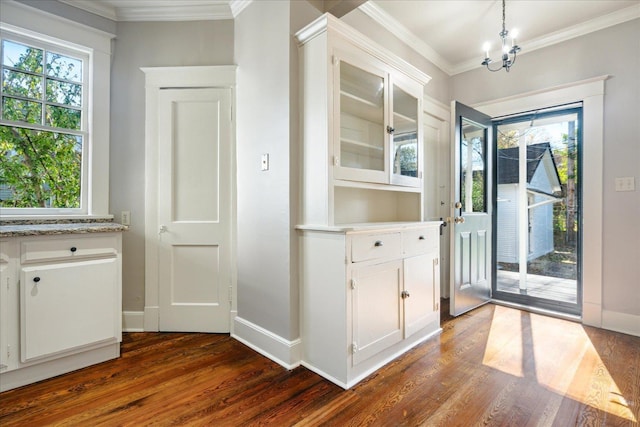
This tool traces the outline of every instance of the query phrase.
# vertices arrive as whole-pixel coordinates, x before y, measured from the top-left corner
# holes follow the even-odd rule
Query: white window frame
[[[109,156],[111,39],[115,36],[16,2],[3,1],[1,5],[0,24],[0,31],[7,34],[7,38],[29,44],[29,39],[49,46],[59,46],[62,53],[75,51],[86,55],[88,59],[82,74],[86,75],[83,99],[87,114],[83,121],[83,132],[87,133],[83,140],[82,205],[80,209],[30,208],[1,208],[0,213],[1,218],[26,218],[30,217],[43,218],[102,217],[109,216]]]

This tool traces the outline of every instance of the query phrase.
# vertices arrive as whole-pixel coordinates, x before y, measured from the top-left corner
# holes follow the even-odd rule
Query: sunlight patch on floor
[[[629,404],[592,343],[581,324],[571,322],[500,306],[496,306],[483,357],[484,365],[516,377],[533,379],[540,385],[560,395],[585,404],[593,408],[633,422],[637,421]]]

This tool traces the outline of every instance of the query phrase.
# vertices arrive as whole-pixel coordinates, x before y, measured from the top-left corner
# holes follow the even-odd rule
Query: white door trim
[[[163,88],[192,88],[196,87],[231,88],[232,94],[232,112],[235,108],[236,65],[223,66],[161,67],[146,67],[141,69],[145,74],[145,235],[145,292],[144,331],[159,331],[159,323],[158,237],[159,225],[157,220],[158,204],[157,192],[158,176],[158,152],[157,148],[158,100],[159,90]],[[232,117],[231,142],[231,154],[234,161],[231,168],[232,209],[231,216],[231,251],[232,315],[236,309],[236,261],[235,257],[236,225],[236,207],[235,125],[235,117]]]
[[[472,106],[493,117],[497,117],[554,106],[579,102],[583,102],[583,160],[584,170],[590,171],[583,176],[583,292],[582,323],[598,327],[603,327],[602,293],[603,285],[602,270],[603,248],[603,169],[604,147],[604,102],[605,82],[610,76],[604,75],[543,90],[525,93]]]

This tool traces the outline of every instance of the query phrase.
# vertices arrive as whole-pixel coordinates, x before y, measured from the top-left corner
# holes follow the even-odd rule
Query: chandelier
[[[489,57],[490,43],[485,41],[483,48],[485,52],[485,57],[481,64],[485,66],[488,70],[493,72],[498,71],[504,68],[508,72],[516,60],[517,54],[521,49],[516,43],[516,39],[517,33],[515,29],[512,32],[510,47],[507,41],[509,33],[505,25],[505,0],[502,0],[502,30],[499,34],[501,39],[502,53],[502,65],[496,68],[491,68],[489,64],[493,62]]]

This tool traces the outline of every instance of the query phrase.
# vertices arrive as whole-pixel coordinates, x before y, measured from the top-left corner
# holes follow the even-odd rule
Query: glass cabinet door
[[[392,142],[393,140],[392,163],[392,183],[404,185],[414,185],[420,179],[421,161],[418,139],[419,135],[418,122],[419,106],[418,99],[394,84],[393,87]]]
[[[338,167],[335,174],[336,178],[375,182],[386,182],[386,151],[387,131],[385,127],[385,75],[373,67],[365,69],[340,60],[339,65],[339,144],[338,157],[334,163]]]

